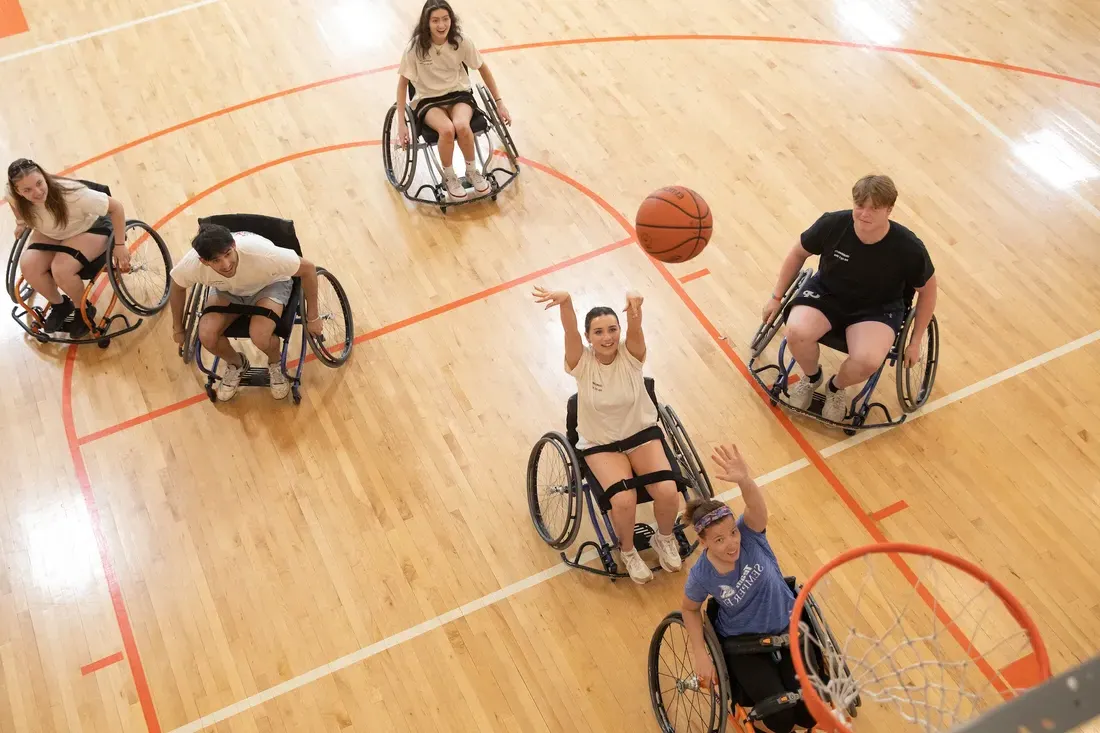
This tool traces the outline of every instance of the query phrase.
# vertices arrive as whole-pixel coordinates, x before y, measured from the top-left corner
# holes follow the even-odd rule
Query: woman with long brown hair
[[[511,124],[511,116],[499,92],[495,79],[474,44],[462,34],[458,19],[447,0],[426,0],[400,65],[397,92],[397,110],[403,109],[407,99],[409,82],[415,86],[415,95],[412,101],[417,124],[429,126],[439,134],[438,151],[443,169],[443,183],[452,198],[463,199],[467,195],[452,166],[456,138],[466,163],[467,177],[478,195],[489,191],[490,183],[483,173],[477,170],[474,135],[470,125],[476,106],[467,67],[478,70],[495,101],[500,118],[506,124]],[[404,116],[399,114],[398,143],[407,147],[411,142]]]
[[[80,257],[89,262],[102,255],[109,245],[109,236],[113,233],[115,242],[112,254],[121,271],[128,272],[130,256],[125,244],[125,214],[122,204],[116,199],[91,189],[78,181],[50,174],[32,160],[20,157],[8,166],[6,198],[16,218],[16,239],[29,227],[33,230],[20,258],[19,266],[24,280],[52,304],[43,327],[46,332],[58,332],[83,296],[84,286],[79,274],[84,265]],[[73,328],[78,332],[87,328],[83,318],[75,318]],[[94,309],[89,303],[86,308],[89,319],[94,318]],[[65,248],[68,252],[55,250],[57,246]]]

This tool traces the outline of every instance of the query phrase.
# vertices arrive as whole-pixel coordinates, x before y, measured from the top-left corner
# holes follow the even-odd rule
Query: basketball
[[[653,192],[641,204],[636,214],[635,227],[640,245],[652,257],[666,263],[678,263],[687,261],[698,255],[707,245],[712,233],[712,215],[708,203],[697,193],[683,186],[668,186]]]

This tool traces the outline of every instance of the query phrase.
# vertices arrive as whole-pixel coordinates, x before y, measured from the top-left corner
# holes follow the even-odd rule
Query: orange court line
[[[124,656],[123,652],[120,651],[113,654],[81,667],[81,672],[82,676],[86,676],[106,667],[123,660]]]
[[[908,504],[904,500],[900,500],[892,504],[869,515],[874,521],[880,521],[901,511],[908,508]]]
[[[17,35],[28,31],[29,27],[21,7],[19,0],[0,0],[0,38]]]
[[[697,271],[681,277],[680,280],[681,283],[686,283],[710,274],[709,269],[704,268],[704,269]]]

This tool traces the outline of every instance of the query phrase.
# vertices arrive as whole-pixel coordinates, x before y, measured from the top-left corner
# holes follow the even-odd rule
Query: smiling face
[[[32,203],[37,205],[42,204],[46,201],[49,191],[48,183],[40,171],[34,170],[12,181],[12,185],[16,193]]]
[[[861,202],[853,202],[853,221],[856,234],[862,241],[870,243],[882,238],[889,228],[889,219],[893,206],[877,205],[870,197]]]
[[[431,11],[429,18],[429,25],[431,32],[432,42],[437,45],[441,45],[447,40],[451,27],[452,22],[450,12],[444,8],[438,8]]]
[[[232,278],[235,274],[239,264],[239,256],[234,243],[222,253],[209,260],[200,258],[200,262],[214,270],[223,277]]]
[[[716,559],[725,564],[735,565],[740,554],[741,542],[740,532],[734,517],[730,516],[722,519],[706,528],[700,538],[701,542],[712,561]]]
[[[600,361],[608,363],[613,359],[618,350],[620,338],[620,326],[616,315],[611,313],[597,315],[590,319],[586,336],[593,349],[594,353]]]

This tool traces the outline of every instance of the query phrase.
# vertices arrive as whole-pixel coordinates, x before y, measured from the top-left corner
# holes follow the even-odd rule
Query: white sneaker
[[[448,193],[452,198],[459,199],[465,198],[467,194],[462,184],[458,179],[456,174],[452,171],[444,171],[443,176],[443,183]]]
[[[661,566],[666,572],[678,572],[681,568],[682,564],[679,552],[679,547],[676,538],[672,535],[663,535],[657,532],[652,539],[651,545],[657,552]]]
[[[268,364],[270,389],[272,395],[276,400],[286,398],[290,391],[290,384],[279,363]]]
[[[824,391],[825,397],[825,401],[821,411],[821,415],[824,419],[839,423],[845,419],[847,408],[849,402],[846,388],[832,392],[827,386]]]
[[[238,367],[231,364],[227,364],[223,377],[219,382],[216,389],[216,395],[219,401],[227,401],[233,398],[238,391],[241,379],[245,370],[249,368],[248,359],[241,355],[242,362],[242,366]]]
[[[490,184],[485,175],[476,169],[476,163],[471,163],[467,165],[466,176],[478,194],[485,194],[490,188]]]
[[[621,551],[620,554],[624,564],[630,577],[635,583],[642,584],[649,582],[654,576],[646,563],[640,556],[636,548],[633,548],[630,552]]]
[[[800,381],[789,389],[789,397],[788,401],[791,406],[803,410],[807,410],[811,405],[813,394],[823,383],[824,379],[822,370],[821,375],[816,382],[811,382],[808,376],[804,375]]]

